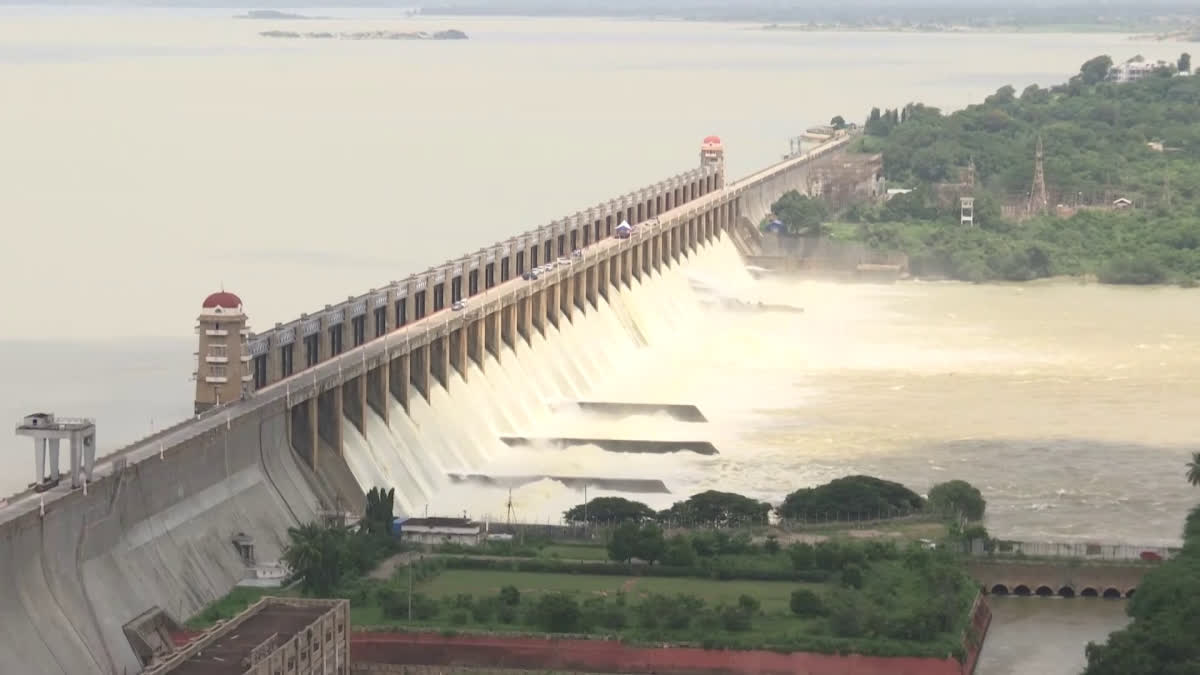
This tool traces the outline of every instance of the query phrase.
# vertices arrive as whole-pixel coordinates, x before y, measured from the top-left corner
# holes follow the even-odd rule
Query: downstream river
[[[0,297],[11,310],[0,315],[0,408],[10,420],[37,409],[98,417],[101,449],[110,449],[189,414],[195,319],[201,298],[222,285],[244,298],[253,327],[267,327],[695,165],[700,138],[714,132],[725,138],[731,175],[742,175],[778,159],[790,137],[835,115],[862,119],[869,108],[918,101],[956,109],[1005,85],[1055,84],[1092,56],[1175,58],[1169,44],[1133,42],[1119,35],[886,34],[768,32],[737,24],[521,19],[400,19],[364,10],[312,10],[337,20],[305,22],[304,30],[465,30],[470,40],[449,42],[271,41],[256,33],[295,25],[285,21],[234,21],[230,11],[0,9],[0,217],[26,235],[0,249]],[[676,493],[719,487],[777,500],[789,490],[853,472],[887,476],[922,491],[940,480],[963,478],[981,487],[989,503],[988,527],[996,534],[1020,538],[1174,543],[1193,496],[1182,476],[1200,405],[1200,317],[1196,291],[1049,284],[974,286],[953,283],[876,285],[756,281],[719,260],[692,280],[711,293],[804,306],[805,314],[745,316],[684,335],[635,373],[607,384],[599,396],[696,403],[712,418],[708,432],[722,455],[667,465],[583,454],[573,460],[578,471],[664,479]],[[1084,643],[1122,624],[1121,603],[1021,600],[999,602],[980,674],[1078,672]],[[11,438],[0,456],[0,493],[16,491],[33,476],[28,446]],[[552,513],[564,496],[560,485],[535,484],[516,496],[530,513]],[[665,434],[659,420],[629,421],[630,430]]]

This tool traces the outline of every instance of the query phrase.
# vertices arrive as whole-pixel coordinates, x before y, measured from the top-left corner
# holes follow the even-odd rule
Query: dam
[[[534,431],[526,427],[563,400],[588,400],[585,382],[651,339],[686,340],[688,335],[645,335],[631,299],[648,292],[667,297],[680,287],[683,271],[708,259],[736,259],[772,202],[788,190],[809,191],[811,171],[834,159],[851,137],[843,135],[737,181],[726,180],[723,145],[717,136],[704,139],[698,167],[425,271],[321,308],[268,330],[251,333],[241,299],[225,290],[206,298],[200,314],[196,416],[72,471],[67,480],[39,484],[0,505],[0,572],[9,581],[0,592],[0,663],[13,673],[136,673],[145,662],[130,641],[134,623],[156,609],[182,621],[230,590],[254,561],[278,560],[289,528],[334,512],[360,509],[364,491],[376,485],[395,486],[398,509],[411,514],[421,509],[505,447],[500,437]],[[584,335],[625,336],[608,344],[582,341]]]

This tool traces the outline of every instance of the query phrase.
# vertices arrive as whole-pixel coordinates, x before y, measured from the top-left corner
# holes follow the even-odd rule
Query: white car
[[[558,265],[563,266],[569,266],[572,262],[570,258],[560,257],[557,262]]]
[[[582,258],[583,256],[583,251],[580,249],[575,249],[572,253],[572,257],[575,258]]]
[[[460,300],[453,303],[452,306],[452,311],[460,311],[465,309],[467,305],[466,300]]]

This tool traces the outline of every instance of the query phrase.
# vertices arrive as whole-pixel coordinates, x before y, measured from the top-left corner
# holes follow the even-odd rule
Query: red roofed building
[[[253,377],[249,367],[250,355],[246,345],[249,332],[241,300],[236,294],[222,290],[207,296],[203,301],[196,330],[198,336],[197,369],[195,373],[196,391],[194,410],[197,414],[226,402],[239,400],[247,390]]]

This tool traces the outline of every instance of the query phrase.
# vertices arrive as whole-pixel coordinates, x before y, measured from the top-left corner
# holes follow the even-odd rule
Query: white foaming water
[[[519,338],[515,347],[502,346],[499,360],[487,353],[482,367],[470,360],[465,378],[451,367],[448,389],[432,382],[429,402],[410,388],[409,411],[390,399],[390,428],[377,415],[369,414],[366,436],[347,423],[344,430],[347,463],[360,485],[397,488],[397,509],[407,514],[457,514],[465,511],[474,517],[502,518],[507,508],[508,489],[449,481],[447,473],[658,479],[675,486],[693,485],[711,459],[689,454],[617,454],[589,445],[560,449],[537,445],[510,447],[499,440],[502,435],[599,437],[668,440],[707,440],[709,425],[679,423],[664,415],[638,415],[621,418],[585,414],[577,408],[562,409],[562,402],[582,399],[654,403],[641,373],[649,372],[660,349],[691,351],[701,346],[693,337],[701,311],[687,274],[698,272],[728,285],[749,279],[732,245],[726,240],[703,248],[686,262],[631,282],[634,288],[610,289],[608,300],[598,298],[599,309],[575,310],[570,320],[559,315],[557,327],[545,321],[545,335],[534,330],[529,343]],[[543,478],[513,490],[514,508],[525,521],[559,521],[562,511],[580,502],[580,491]],[[669,505],[674,495],[645,495],[652,504]],[[589,497],[617,493],[589,489]]]

